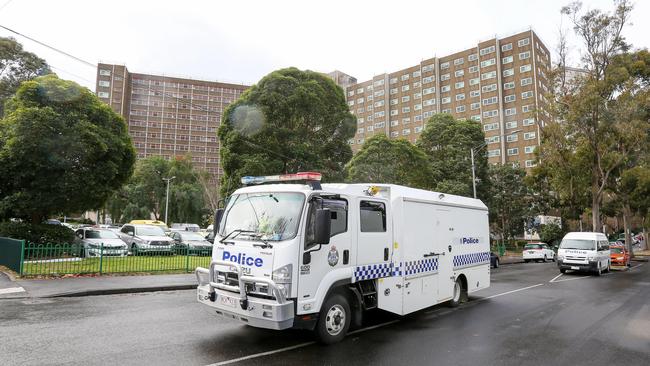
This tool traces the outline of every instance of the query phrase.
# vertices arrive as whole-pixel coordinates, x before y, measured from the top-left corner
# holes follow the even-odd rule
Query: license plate
[[[574,270],[579,270],[579,267],[577,266],[571,266],[571,269]]]
[[[529,254],[535,254],[535,252],[533,251],[529,251]]]
[[[236,299],[224,296],[219,296],[219,300],[221,304],[226,306],[235,308],[236,306]]]

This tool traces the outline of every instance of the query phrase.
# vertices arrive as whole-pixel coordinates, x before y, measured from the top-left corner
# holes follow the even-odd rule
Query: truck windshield
[[[246,193],[234,195],[229,199],[221,225],[220,234],[226,235],[236,230],[251,231],[237,235],[238,239],[273,241],[279,241],[294,238],[296,235],[305,198],[304,194],[296,193]]]
[[[563,239],[559,248],[564,249],[568,249],[589,250],[596,250],[596,241],[592,240],[582,239]]]

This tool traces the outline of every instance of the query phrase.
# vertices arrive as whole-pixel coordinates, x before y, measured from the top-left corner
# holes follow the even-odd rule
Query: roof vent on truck
[[[282,182],[305,181],[313,190],[321,190],[322,188],[320,183],[321,179],[321,173],[315,172],[300,172],[292,174],[275,175],[267,176],[246,176],[241,178],[241,183],[245,185],[253,185],[277,182]]]

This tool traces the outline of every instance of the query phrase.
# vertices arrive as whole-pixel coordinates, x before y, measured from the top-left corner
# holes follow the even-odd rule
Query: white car
[[[166,235],[164,231],[160,226],[150,225],[125,224],[121,229],[119,235],[123,242],[127,244],[133,255],[146,253],[163,254],[174,254],[173,239]]]
[[[539,242],[533,242],[525,245],[523,252],[523,258],[525,262],[536,261],[541,261],[545,262],[549,260],[555,261],[555,254],[553,250],[545,243]]]
[[[126,244],[121,240],[117,234],[112,231],[105,229],[98,229],[90,227],[75,230],[75,242],[77,246],[78,253],[80,257],[107,256],[124,256],[128,254],[128,249]]]

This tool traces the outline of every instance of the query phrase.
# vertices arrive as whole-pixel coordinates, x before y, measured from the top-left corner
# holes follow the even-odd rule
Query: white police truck
[[[225,209],[217,210],[212,260],[209,268],[196,268],[199,284],[197,290],[198,301],[212,308],[218,314],[255,327],[275,329],[297,328],[314,330],[320,341],[327,344],[341,341],[351,325],[360,326],[363,312],[375,308],[403,315],[444,302],[455,306],[467,300],[468,294],[490,286],[490,264],[488,214],[487,208],[480,200],[387,184],[320,184],[320,174],[308,172],[267,177],[243,177],[242,182],[248,186],[236,190],[228,200]],[[285,182],[301,180],[299,184]]]

